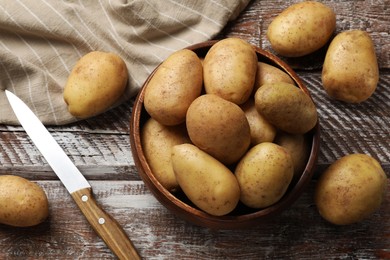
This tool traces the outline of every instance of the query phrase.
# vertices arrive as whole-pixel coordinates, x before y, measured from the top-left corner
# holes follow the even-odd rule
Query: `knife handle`
[[[113,252],[119,259],[141,259],[140,255],[137,252],[133,244],[128,237],[117,221],[104,211],[97,203],[92,194],[92,188],[85,188],[71,193],[71,195],[82,212],[95,231],[103,240],[106,244]]]

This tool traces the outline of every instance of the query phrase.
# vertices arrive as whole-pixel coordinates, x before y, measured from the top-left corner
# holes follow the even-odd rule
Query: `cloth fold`
[[[143,83],[156,66],[173,52],[190,45],[210,39],[220,32],[229,21],[235,19],[248,4],[250,0],[201,0],[197,1],[187,0],[128,0],[18,0],[14,1],[0,0],[0,124],[19,124],[5,96],[4,90],[8,89],[26,102],[43,122],[48,125],[61,125],[77,121],[68,111],[62,95],[66,81],[74,65],[83,55],[96,50],[116,53],[124,59],[129,71],[129,81],[125,93],[116,105],[121,103],[136,95]]]

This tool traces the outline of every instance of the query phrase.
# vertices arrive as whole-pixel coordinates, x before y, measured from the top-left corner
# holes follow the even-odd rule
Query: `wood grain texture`
[[[91,183],[97,201],[123,227],[144,259],[390,259],[390,191],[380,210],[361,223],[340,227],[329,224],[319,216],[313,201],[316,179],[312,181],[309,187],[293,206],[281,215],[267,222],[246,230],[211,230],[195,226],[176,217],[159,203],[141,181],[132,159],[129,138],[129,123],[133,100],[97,117],[69,125],[58,127],[49,127],[55,138]],[[318,109],[321,126],[321,146],[315,178],[335,160],[344,155],[357,152],[368,153],[379,160],[390,179],[390,0],[327,0],[322,2],[334,8],[337,15],[337,32],[352,29],[366,29],[373,38],[380,68],[380,80],[376,91],[370,99],[361,104],[347,104],[329,99],[321,86],[321,70],[325,49],[303,58],[283,59],[293,66],[310,91]],[[70,196],[20,127],[0,125],[0,174],[14,174],[36,181],[47,193],[50,205],[50,218],[39,226],[28,228],[16,228],[0,225],[0,259],[115,259],[114,255],[96,234],[80,212]],[[253,0],[236,21],[231,22],[217,38],[228,37],[240,37],[259,47],[272,51],[266,36],[267,27],[274,17],[285,8],[299,0]]]

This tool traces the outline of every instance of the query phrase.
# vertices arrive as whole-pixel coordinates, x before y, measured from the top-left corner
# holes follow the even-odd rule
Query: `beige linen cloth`
[[[0,0],[0,124],[19,124],[6,99],[4,90],[8,89],[24,100],[43,122],[48,125],[60,125],[78,121],[68,113],[62,94],[67,78],[78,59],[87,53],[95,50],[118,53],[125,61],[129,72],[129,82],[125,93],[118,104],[127,100],[135,95],[153,69],[171,53],[190,45],[210,39],[222,30],[229,20],[235,19],[246,6],[250,0],[82,0]]]

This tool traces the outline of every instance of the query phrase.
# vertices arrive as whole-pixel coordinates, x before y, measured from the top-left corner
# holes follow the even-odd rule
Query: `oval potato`
[[[177,125],[184,122],[187,110],[192,101],[201,94],[203,84],[202,67],[201,61],[193,51],[187,49],[183,49],[173,53],[160,65],[147,85],[145,90],[144,103],[145,108],[150,116],[162,124],[167,125]]]
[[[373,42],[370,36],[367,32],[359,30],[352,30],[340,33],[333,39],[327,51],[322,72],[322,80],[323,86],[328,95],[333,98],[342,101],[350,103],[359,103],[365,101],[375,92],[379,79],[379,70]]]
[[[63,94],[64,100],[68,107],[68,111],[74,116],[80,118],[88,118],[99,114],[106,111],[116,103],[124,92],[128,81],[128,71],[125,62],[117,54],[97,51],[88,53],[84,56],[76,63],[69,76],[66,83]]]
[[[184,124],[173,126],[166,126],[161,124],[152,118],[149,118],[142,128],[141,139],[142,147],[146,158],[153,174],[163,187],[172,192],[176,192],[179,186],[172,168],[171,155],[172,146],[190,142],[186,129]]]
[[[295,85],[295,83],[293,80],[287,73],[280,69],[276,67],[266,63],[262,62],[258,62],[258,66],[255,81],[253,92],[256,92],[258,88],[265,84],[283,82]]]
[[[280,82],[281,83],[265,84],[255,92],[255,105],[258,112],[264,116],[268,121],[279,129],[286,132],[294,134],[303,134],[309,131],[316,125],[318,118],[316,107],[310,97],[297,87],[288,83]]]
[[[231,212],[237,206],[240,196],[240,191],[238,183],[232,172],[225,166],[217,160],[192,144],[175,145],[172,150],[172,163],[176,178],[182,190],[191,201],[202,210],[212,215],[219,216],[225,215]]]
[[[234,103],[238,104],[242,104],[247,101],[252,92],[254,84],[257,68],[257,56],[255,51],[249,43],[241,39],[235,38],[227,38],[216,43],[210,48],[205,57],[203,62],[204,86],[207,94],[214,94]]]
[[[293,163],[290,154],[282,147],[273,143],[265,142],[251,148],[240,161],[236,167],[235,174],[239,184],[241,193],[240,198],[241,202],[247,206],[253,208],[265,208],[277,202],[285,193],[293,177]]]
[[[23,227],[35,226],[43,222],[49,216],[49,208],[47,196],[42,188],[35,183],[21,177],[10,175],[2,175],[0,178],[0,223],[12,226]]]
[[[216,95],[212,94],[206,94],[197,98],[190,106],[187,113],[186,122],[187,130],[192,143],[204,151],[208,153],[225,164],[231,164],[239,160],[249,147],[251,139],[250,132],[250,127],[244,112],[239,106]]]
[[[336,27],[336,17],[334,11],[324,4],[314,1],[305,1],[291,5],[280,13],[270,24],[267,31],[267,36],[274,50],[281,55],[288,57],[297,57],[309,54],[323,47],[328,41],[332,35]]]

